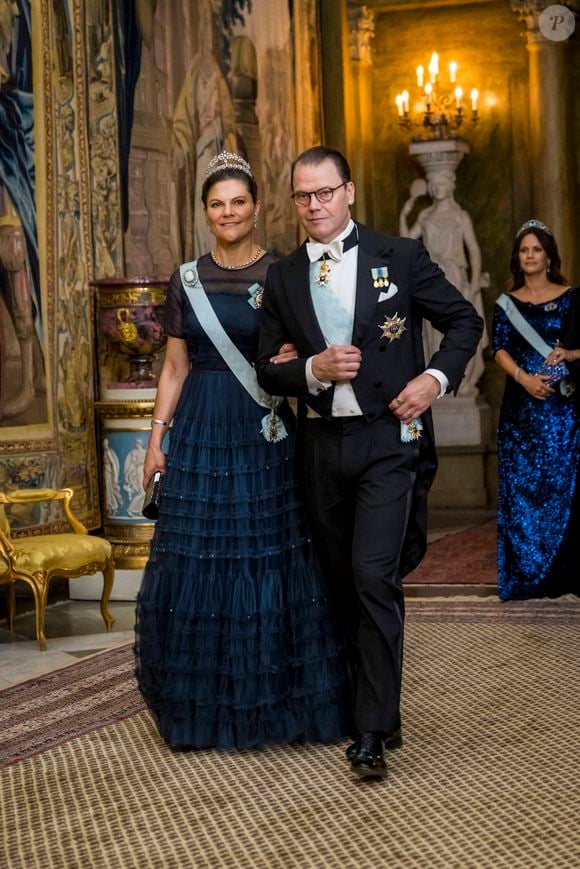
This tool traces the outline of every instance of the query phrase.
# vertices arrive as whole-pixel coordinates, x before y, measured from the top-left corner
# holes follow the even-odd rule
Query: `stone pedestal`
[[[153,534],[154,523],[144,518],[141,513],[145,493],[142,486],[143,464],[150,431],[150,421],[153,409],[153,402],[100,402],[96,403],[100,424],[103,477],[103,508],[105,537],[112,543],[116,568],[141,570],[145,566],[149,552],[149,544]]]
[[[454,397],[435,402],[432,407],[436,443],[438,447],[445,446],[480,446],[484,448],[488,445],[491,435],[491,409],[482,397]]]
[[[490,500],[489,487],[487,477],[486,461],[491,435],[491,409],[481,397],[452,397],[436,402],[432,407],[436,442],[439,461],[439,469],[429,499],[429,508],[478,509],[488,507]]]
[[[442,447],[438,449],[439,466],[435,481],[429,495],[429,511],[441,509],[450,510],[471,510],[487,508],[490,502],[489,488],[487,484],[486,461],[487,448],[481,445],[468,446]]]

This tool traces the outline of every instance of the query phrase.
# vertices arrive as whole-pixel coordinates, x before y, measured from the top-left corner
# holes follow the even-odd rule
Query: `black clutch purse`
[[[148,484],[145,494],[142,510],[142,515],[146,518],[152,520],[157,520],[159,513],[159,507],[161,496],[161,492],[163,480],[163,475],[161,471],[156,471],[152,476]]]

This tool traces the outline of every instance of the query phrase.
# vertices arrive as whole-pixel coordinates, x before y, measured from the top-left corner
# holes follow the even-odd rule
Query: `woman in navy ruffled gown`
[[[324,585],[313,556],[294,479],[293,414],[284,403],[278,412],[289,435],[275,442],[266,440],[262,424],[267,411],[258,404],[222,359],[191,306],[178,270],[170,280],[166,304],[167,352],[160,378],[144,472],[145,484],[157,468],[165,471],[159,516],[137,604],[136,669],[138,684],[163,738],[172,748],[244,748],[296,741],[331,741],[347,735],[350,729],[343,654],[327,601]],[[246,360],[253,361],[256,352],[261,288],[272,257],[253,242],[252,233],[259,209],[255,183],[244,160],[227,153],[214,160],[202,193],[208,223],[216,238],[216,247],[182,272],[185,279],[196,272],[224,330]],[[280,364],[294,356],[292,345],[281,347]],[[172,419],[167,458],[160,447]]]
[[[580,592],[580,431],[578,391],[573,392],[580,364],[580,335],[580,288],[569,288],[560,271],[560,260],[555,240],[549,228],[538,221],[530,220],[523,225],[516,236],[512,253],[511,268],[514,279],[507,310],[515,311],[511,319],[498,301],[494,312],[493,347],[496,359],[507,375],[498,433],[499,485],[498,522],[498,577],[499,595],[502,600],[560,596],[565,592]],[[549,347],[545,359],[513,324],[520,314]],[[562,370],[555,373],[564,361],[571,376],[561,380]]]

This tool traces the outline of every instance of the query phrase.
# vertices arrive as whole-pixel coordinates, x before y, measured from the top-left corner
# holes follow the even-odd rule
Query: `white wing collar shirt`
[[[343,252],[343,241],[356,229],[352,218],[344,230],[330,243],[307,242],[306,249],[311,265],[311,272],[314,265],[326,254],[331,266],[331,273],[324,290],[334,295],[354,322],[358,253],[358,243]],[[351,381],[337,381],[333,398],[332,417],[350,417],[363,415],[353,389]],[[319,381],[312,372],[312,356],[307,360],[305,372],[308,388],[313,396],[331,387],[331,381]],[[440,398],[445,394],[448,384],[448,379],[441,371],[429,368],[425,373],[431,374],[440,384]],[[327,345],[333,343],[324,335]]]
[[[331,273],[325,291],[334,295],[354,322],[358,252],[358,244],[343,252],[343,241],[356,229],[352,218],[339,236],[328,244],[308,242],[306,248],[311,264],[311,273],[314,264],[326,253],[331,265]],[[350,381],[337,381],[335,388],[332,407],[332,417],[362,416],[362,411],[356,397]],[[331,387],[331,381],[319,381],[312,372],[312,357],[307,360],[306,371],[307,384],[310,392],[315,395]],[[332,343],[325,334],[325,339],[328,345]]]

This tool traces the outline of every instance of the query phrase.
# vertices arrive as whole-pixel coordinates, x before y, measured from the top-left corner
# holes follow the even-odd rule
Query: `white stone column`
[[[569,276],[575,275],[578,262],[576,251],[576,225],[574,195],[575,183],[575,167],[572,124],[571,120],[570,61],[567,38],[562,39],[554,21],[551,29],[541,25],[540,16],[545,9],[554,4],[546,0],[512,0],[512,8],[525,23],[529,61],[529,121],[533,214],[525,217],[535,217],[548,224],[555,234],[561,256],[563,273]],[[573,11],[579,8],[578,0],[563,3],[558,4]]]

